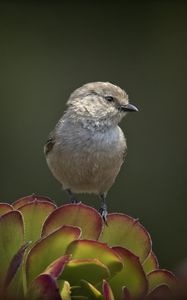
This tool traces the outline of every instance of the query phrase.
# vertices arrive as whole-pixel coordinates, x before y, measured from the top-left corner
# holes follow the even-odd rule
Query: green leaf
[[[86,296],[72,296],[71,299],[74,300],[91,300]]]
[[[14,209],[18,209],[26,204],[31,203],[35,201],[39,201],[37,202],[43,201],[41,202],[46,201],[50,203],[52,202],[53,204],[53,201],[49,198],[47,197],[34,194],[28,196],[26,196],[19,199],[15,201],[12,205],[14,208]]]
[[[115,300],[112,290],[108,282],[104,280],[103,283],[103,289],[104,299],[107,300]]]
[[[92,239],[98,239],[102,229],[102,219],[100,215],[95,209],[80,203],[78,204],[67,204],[60,207],[55,210],[47,219],[43,227],[43,229],[42,236],[46,235],[50,233],[59,227],[63,225],[70,225],[80,227],[82,231],[82,236],[83,238]]]
[[[36,282],[38,282],[38,278],[41,278],[41,275],[47,275],[51,277],[47,277],[48,279],[51,278],[54,280],[53,285],[55,284],[56,286],[57,282],[56,279],[57,279],[63,270],[67,262],[69,261],[70,257],[71,256],[64,256],[59,258],[49,265],[46,270],[35,279],[33,280]],[[70,293],[71,295],[70,287],[69,283],[66,281],[61,281],[63,280],[59,281],[58,280],[58,285],[59,293],[61,296],[63,300],[71,300]],[[32,288],[32,284],[31,282],[31,286]]]
[[[47,236],[38,241],[31,249],[28,255],[26,262],[26,272],[27,280],[28,284],[38,275],[44,271],[47,267],[51,263],[58,258],[64,255],[67,247],[73,240],[78,239],[81,233],[79,228],[70,226],[63,226]]]
[[[19,210],[22,214],[24,219],[25,231],[25,241],[30,241],[34,242],[40,238],[43,224],[48,215],[55,209],[55,205],[50,202],[46,201],[41,201],[35,200],[20,207]]]
[[[149,288],[149,293],[153,291],[156,288],[162,285],[166,285],[171,290],[175,290],[176,286],[176,278],[171,272],[164,269],[158,269],[160,270],[155,270],[149,273],[147,276]]]
[[[148,294],[145,300],[165,300],[178,299],[182,300],[181,299],[177,297],[176,299],[174,296],[173,294],[172,296],[172,291],[169,289],[167,285],[161,285],[157,287],[154,290]]]
[[[60,257],[51,263],[46,269],[43,273],[48,274],[54,278],[56,278],[57,279],[64,269],[66,264],[68,263],[70,259],[70,255],[68,255]]]
[[[10,205],[6,203],[0,203],[0,216],[5,214],[5,213],[9,212],[13,210],[13,207]]]
[[[58,280],[58,284],[60,292],[60,293],[62,300],[71,300],[71,289],[70,285],[68,281],[60,280]]]
[[[152,252],[150,252],[150,253],[146,259],[143,264],[143,268],[146,274],[150,273],[150,272],[159,268],[159,264],[157,259],[154,253]]]
[[[68,254],[72,254],[73,259],[93,259],[95,258],[102,262],[105,266],[107,266],[111,274],[112,275],[113,275],[121,270],[123,266],[121,261],[119,257],[114,250],[107,246],[108,245],[97,241],[87,240],[78,240],[72,242],[67,249],[66,253]]]
[[[13,257],[10,262],[5,279],[4,286],[5,289],[9,286],[16,273],[20,266],[23,260],[23,257],[26,249],[29,245],[29,243],[27,243],[23,245]]]
[[[102,234],[99,240],[105,242],[110,246],[120,246],[126,248],[139,257],[141,262],[144,262],[151,250],[152,242],[151,244],[151,239],[149,233],[145,229],[138,221],[138,220],[124,214],[114,213],[108,215],[107,220],[108,226],[105,226]]]
[[[11,211],[0,217],[0,271],[0,289],[1,291],[5,283],[5,278],[9,268],[9,266],[15,254],[18,252],[24,241],[24,233],[23,220],[20,212],[16,211]]]
[[[90,300],[104,300],[103,296],[102,295],[99,290],[96,289],[92,284],[85,280],[81,280],[81,286],[83,290],[84,288],[84,292],[85,291],[87,296],[88,296]]]
[[[27,294],[27,299],[30,300],[62,300],[61,296],[60,295],[59,289],[56,282],[54,278],[53,278],[48,274],[42,274],[39,276],[32,282]]]
[[[66,265],[60,277],[60,278],[69,282],[71,286],[78,285],[79,285],[82,279],[87,280],[92,284],[96,284],[102,282],[103,278],[108,278],[110,274],[108,268],[98,260],[96,259],[71,259]]]
[[[122,290],[122,300],[133,300],[127,287],[123,287]]]
[[[13,257],[11,261],[6,275],[4,287],[4,292],[7,298],[7,299],[11,299],[18,300],[24,299],[24,283],[25,273],[23,272],[24,268],[23,269],[24,261],[24,257],[25,251],[29,245],[29,243],[25,243]]]
[[[109,281],[111,287],[115,296],[118,300],[123,299],[122,296],[122,289],[123,287],[127,287],[131,296],[135,298],[143,298],[146,294],[148,289],[148,285],[146,277],[141,264],[138,257],[133,254],[133,253],[126,249],[121,247],[115,247],[113,248],[116,252],[121,258],[124,264],[124,268]]]

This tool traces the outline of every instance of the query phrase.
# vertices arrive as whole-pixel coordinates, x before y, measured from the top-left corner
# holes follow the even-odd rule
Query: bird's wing
[[[49,135],[49,138],[48,138],[46,143],[44,147],[44,152],[46,156],[51,150],[52,150],[55,143],[55,138],[51,135]]]
[[[124,162],[127,154],[127,147],[126,147],[123,152],[123,160]]]

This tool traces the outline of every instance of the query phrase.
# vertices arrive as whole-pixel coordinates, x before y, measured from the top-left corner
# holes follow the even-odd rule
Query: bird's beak
[[[125,105],[122,105],[120,106],[120,110],[126,112],[138,112],[138,108],[135,106],[129,103]]]

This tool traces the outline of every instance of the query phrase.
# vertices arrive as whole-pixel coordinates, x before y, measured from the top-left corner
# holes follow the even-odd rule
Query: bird
[[[125,159],[127,151],[127,145],[125,136],[119,124],[128,112],[137,112],[138,110],[136,106],[130,103],[127,93],[118,86],[111,83],[98,81],[87,83],[76,89],[72,92],[67,102],[67,108],[55,127],[50,133],[44,148],[45,157],[49,168],[56,179],[61,183],[63,188],[68,194],[72,203],[77,203],[75,194],[84,193],[95,194],[101,199],[101,206],[99,211],[103,220],[107,225],[107,206],[106,199],[108,191],[114,183],[116,178]]]

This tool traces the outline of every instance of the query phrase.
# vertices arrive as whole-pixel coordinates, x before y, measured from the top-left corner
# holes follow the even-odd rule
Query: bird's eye
[[[114,100],[115,99],[111,96],[105,96],[105,99],[110,102],[113,102]]]

